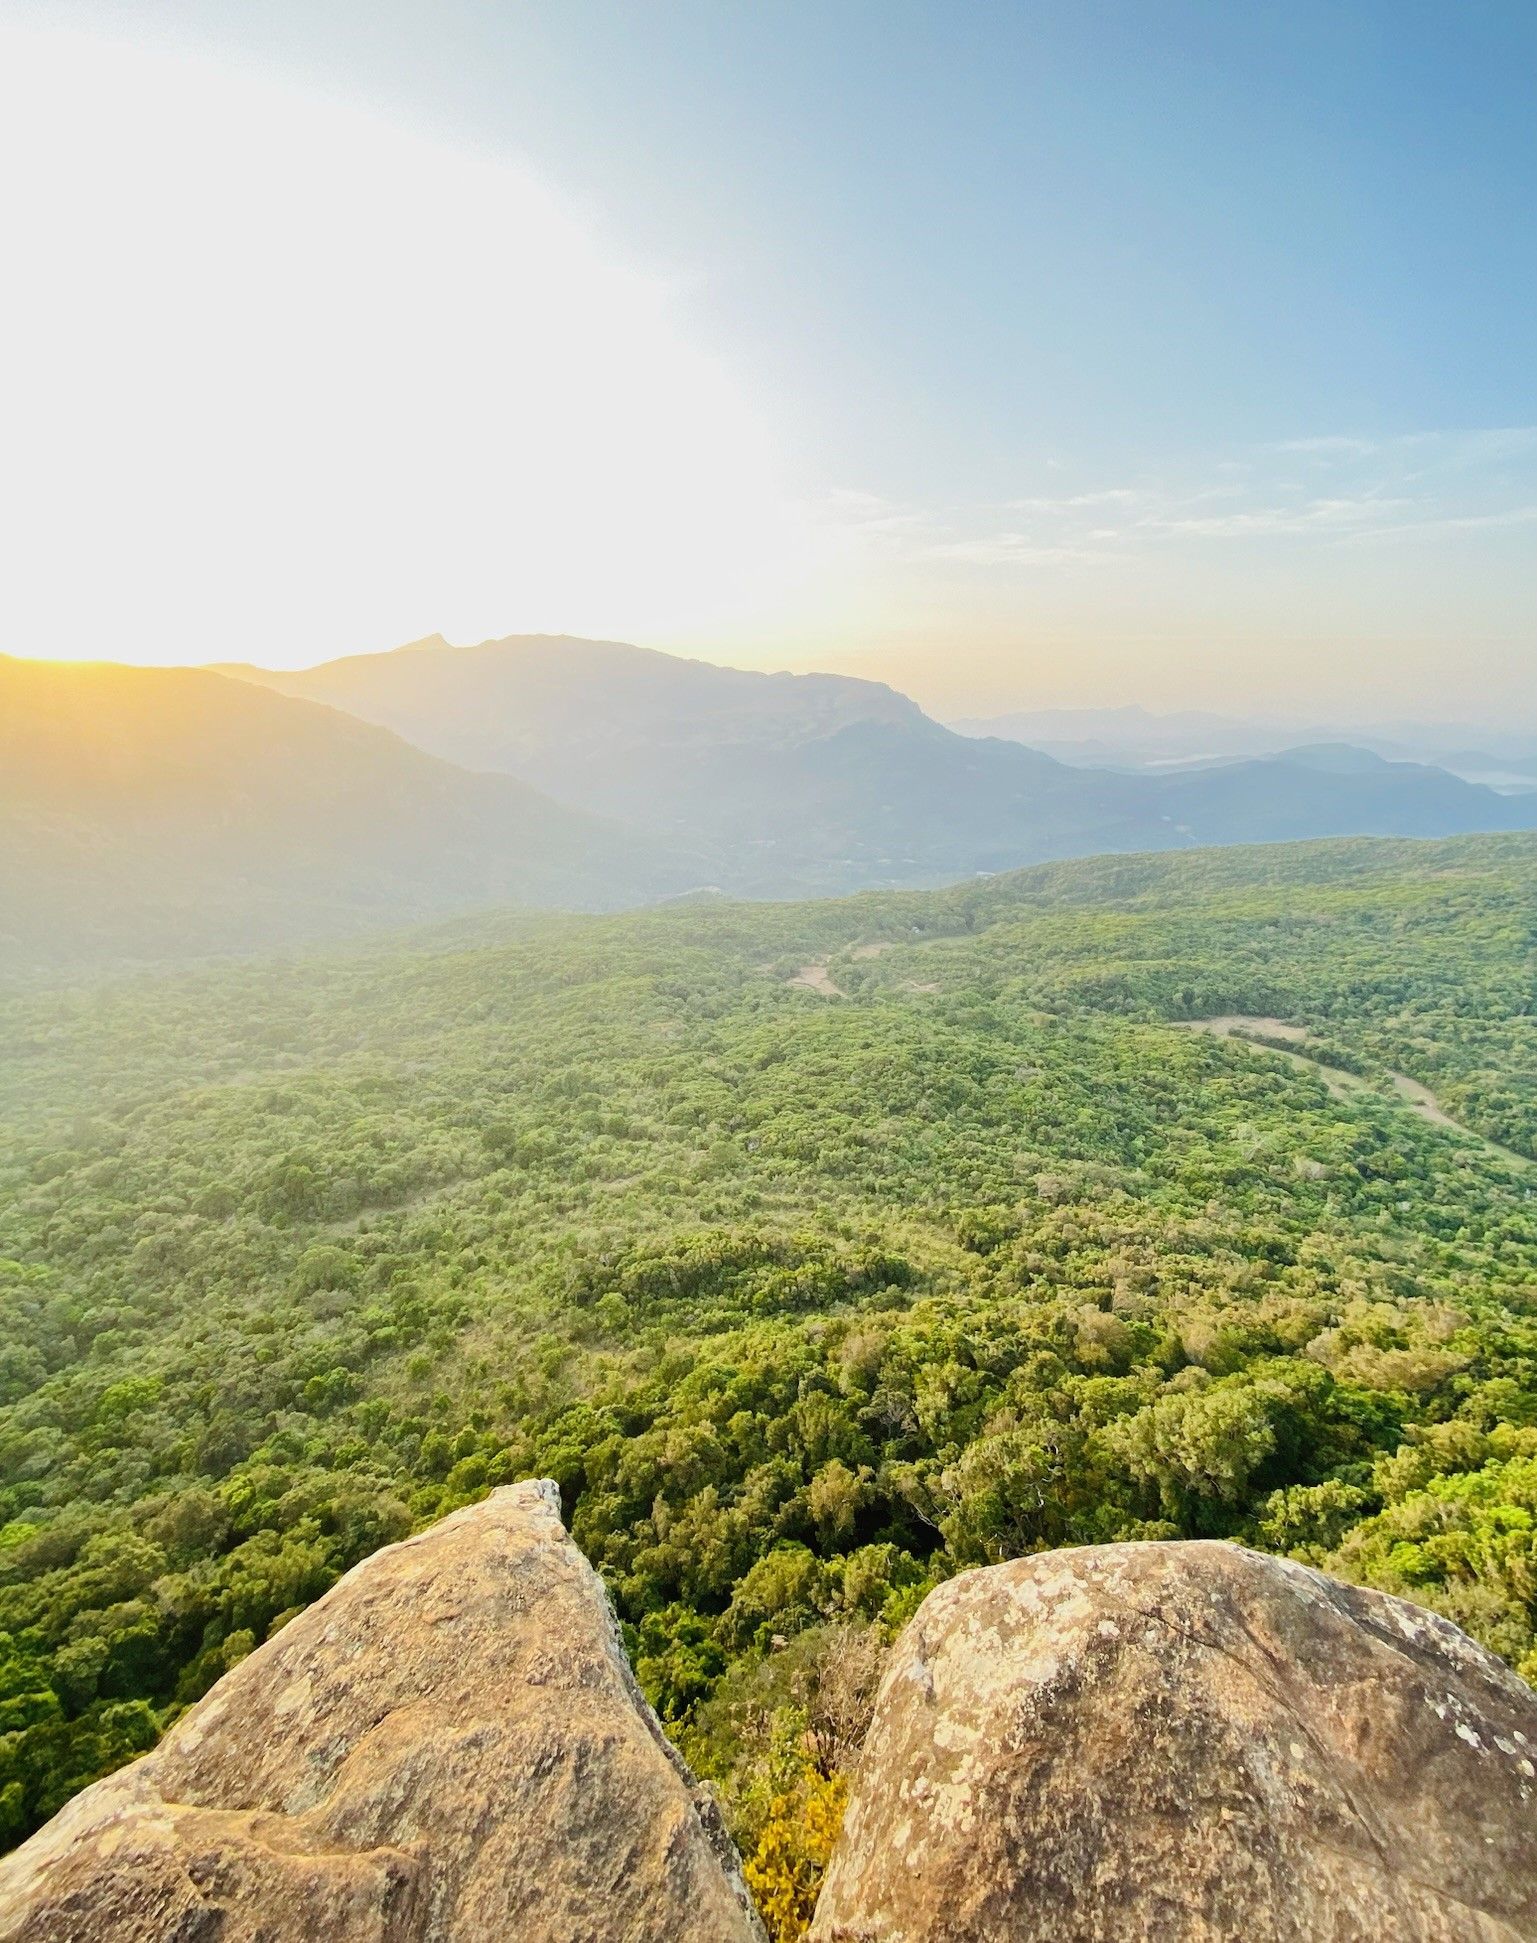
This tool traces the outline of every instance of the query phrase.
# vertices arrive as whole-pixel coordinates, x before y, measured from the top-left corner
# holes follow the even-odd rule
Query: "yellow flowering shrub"
[[[799,1943],[809,1925],[823,1877],[840,1830],[847,1797],[847,1784],[840,1773],[825,1778],[809,1764],[791,1792],[774,1796],[754,1853],[745,1865],[744,1874],[773,1943]]]

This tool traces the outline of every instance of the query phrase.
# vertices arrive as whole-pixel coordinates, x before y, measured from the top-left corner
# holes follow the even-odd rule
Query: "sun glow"
[[[67,34],[0,28],[0,167],[12,189],[0,225],[11,295],[0,311],[0,508],[6,558],[0,580],[0,647],[15,653],[180,661],[241,657],[292,664],[440,629],[465,640],[515,627],[635,635],[697,631],[746,606],[771,604],[814,567],[815,535],[796,508],[765,419],[687,327],[677,286],[625,263],[567,205],[503,159],[454,150],[353,107],[297,93],[266,76]]]

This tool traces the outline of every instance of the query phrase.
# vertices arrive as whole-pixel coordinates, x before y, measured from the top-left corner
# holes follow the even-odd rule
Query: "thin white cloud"
[[[1359,526],[1383,524],[1414,504],[1411,500],[1368,498],[1330,498],[1260,507],[1218,515],[1194,517],[1150,519],[1143,525],[1163,533],[1212,538],[1315,533]]]
[[[1447,516],[1403,521],[1351,537],[1359,539],[1386,535],[1407,537],[1444,532],[1458,532],[1515,528],[1537,524],[1537,505],[1527,505],[1485,513]]]
[[[1348,435],[1331,434],[1311,437],[1294,438],[1276,442],[1267,449],[1277,452],[1313,456],[1325,458],[1365,456],[1379,449],[1377,441]]]
[[[1117,505],[1132,505],[1148,498],[1146,488],[1114,487],[1059,497],[1028,497],[1004,502],[1008,511],[1032,513],[1061,513]]]
[[[1522,457],[1537,452],[1537,426],[1509,426],[1501,427],[1422,431],[1375,437],[1352,434],[1327,434],[1292,438],[1271,443],[1263,450],[1338,463],[1379,458],[1387,465],[1410,460],[1423,467],[1454,469],[1491,464],[1508,457]]]
[[[1345,433],[1291,439],[1178,467],[1138,482],[1099,486],[1087,481],[1070,491],[1019,494],[992,505],[919,509],[872,501],[861,522],[909,557],[1003,569],[1068,567],[1207,543],[1357,545],[1410,533],[1428,537],[1523,526],[1532,522],[1532,459],[1537,456],[1537,427],[1404,434],[1380,441]]]

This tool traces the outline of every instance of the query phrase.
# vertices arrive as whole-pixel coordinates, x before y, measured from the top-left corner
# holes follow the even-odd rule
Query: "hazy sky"
[[[435,0],[202,0],[198,5],[0,1],[0,649],[18,653],[299,664],[441,630],[457,641],[531,629],[603,634],[759,665],[841,666],[891,677],[940,710],[1112,701],[1537,719],[1537,11],[1526,1],[949,5]]]

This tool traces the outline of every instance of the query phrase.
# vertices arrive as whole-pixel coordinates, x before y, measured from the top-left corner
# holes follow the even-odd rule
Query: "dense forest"
[[[367,1552],[516,1476],[555,1476],[573,1532],[612,1588],[642,1682],[687,1755],[718,1787],[776,1935],[795,1936],[812,1898],[885,1640],[944,1575],[1046,1546],[1191,1534],[1236,1537],[1432,1605],[1537,1679],[1537,837],[1356,841],[1049,866],[946,890],[777,907],[704,900],[622,917],[470,920],[355,952],[7,995],[0,1013],[0,1812],[14,1842],[91,1779],[150,1745],[171,1717]]]

